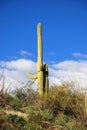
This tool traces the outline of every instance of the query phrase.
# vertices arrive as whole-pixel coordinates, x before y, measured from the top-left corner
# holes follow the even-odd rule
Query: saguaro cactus
[[[28,72],[27,74],[29,78],[34,79],[38,79],[38,93],[39,95],[43,95],[44,93],[48,93],[49,89],[49,85],[48,72],[48,65],[46,64],[43,65],[43,54],[42,39],[42,26],[40,22],[37,27],[38,41],[38,51],[37,66],[37,74],[32,75],[32,74]]]

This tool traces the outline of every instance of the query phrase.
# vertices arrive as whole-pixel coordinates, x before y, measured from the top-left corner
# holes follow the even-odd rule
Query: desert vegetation
[[[9,93],[8,91],[3,92],[5,93],[0,92],[0,129],[3,130],[87,130],[87,118],[85,106],[85,100],[86,94],[81,91],[74,89],[70,83],[64,83],[60,86],[58,85],[54,85],[50,87],[48,96],[47,94],[43,96],[42,97],[37,95],[37,91],[33,90],[30,84],[28,83],[22,88],[17,88],[13,91]]]

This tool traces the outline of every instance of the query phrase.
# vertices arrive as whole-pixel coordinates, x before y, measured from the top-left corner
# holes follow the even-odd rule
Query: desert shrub
[[[66,107],[64,111],[65,114],[68,115],[74,115],[74,117],[83,119],[85,115],[85,95],[82,93],[77,91],[73,91],[75,92],[71,92],[73,93],[71,94],[69,102],[68,102]]]
[[[63,113],[61,113],[57,115],[53,124],[55,125],[53,126],[57,126],[55,127],[59,129],[57,130],[86,130],[85,125],[84,127],[84,123],[83,125],[81,120],[77,120],[76,118],[62,114]]]
[[[43,110],[48,109],[48,111],[54,114],[54,118],[58,113],[64,113],[66,115],[74,116],[76,118],[81,118],[83,120],[85,113],[85,102],[84,104],[85,99],[85,95],[79,91],[79,92],[76,90],[72,90],[71,87],[62,85],[60,86],[54,85],[56,86],[53,86],[51,87],[48,95],[45,95],[42,97],[37,98],[37,104],[36,104],[38,108],[38,110],[42,110],[45,111]]]
[[[6,101],[6,99],[5,94],[3,94],[0,90],[0,107],[5,107]]]
[[[23,118],[16,115],[14,115],[10,114],[8,117],[9,120],[13,126],[15,126],[16,129],[18,126],[18,130],[19,129],[25,125],[26,123],[26,122]]]
[[[20,100],[26,102],[28,105],[30,103],[31,104],[35,101],[37,93],[36,91],[32,89],[31,84],[32,84],[34,83],[30,82],[26,84],[21,88],[20,86],[20,88],[16,88],[13,92],[13,93],[15,96],[16,97]]]
[[[11,110],[13,110],[20,111],[26,113],[28,116],[27,115],[28,119],[27,121],[25,118],[10,114],[7,115],[3,112],[4,113],[0,113],[0,128],[8,130],[31,130],[42,130],[49,129],[49,128],[53,130],[55,129],[62,130],[86,130],[87,128],[87,120],[85,117],[85,105],[84,103],[85,95],[81,92],[74,89],[68,84],[64,84],[60,86],[56,85],[52,86],[49,91],[49,95],[45,94],[42,96],[38,96],[36,91],[35,91],[29,86],[22,88],[16,89],[13,94],[15,95],[6,94],[4,95],[5,101],[2,109],[7,109],[8,106]]]
[[[52,121],[53,119],[53,113],[50,112],[49,109],[45,109],[41,114],[42,118],[42,121]]]
[[[37,102],[37,106],[40,107],[38,109],[42,110],[47,109],[51,112],[55,114],[54,115],[58,114],[61,110],[63,113],[70,99],[71,93],[71,91],[69,89],[62,86],[54,86],[50,88],[50,91],[48,95],[44,95],[44,97],[38,98]]]
[[[18,98],[11,95],[6,95],[6,108],[17,110],[18,110],[24,106],[26,105],[26,103],[18,99]]]
[[[35,129],[39,130],[42,129],[43,130],[41,126],[34,122],[29,120],[27,121],[23,119],[23,118],[16,115],[12,115],[12,114],[7,115],[6,113],[2,112],[0,114],[0,129],[3,130],[30,130],[28,129],[33,130],[37,130]]]
[[[26,125],[20,130],[46,130],[43,128],[39,125],[33,122],[30,121],[26,123]]]
[[[9,120],[8,116],[2,111],[1,113],[0,111],[0,129],[3,130],[15,130],[14,126],[12,124]]]

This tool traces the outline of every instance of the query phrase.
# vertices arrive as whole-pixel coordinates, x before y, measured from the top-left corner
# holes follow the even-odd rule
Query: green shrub
[[[85,113],[85,95],[79,91],[76,90],[71,88],[72,87],[68,85],[70,84],[64,84],[60,86],[55,85],[50,88],[49,93],[48,95],[45,95],[41,97],[39,97],[35,91],[30,88],[17,89],[15,92],[14,96],[7,94],[4,95],[4,103],[2,102],[0,103],[3,103],[3,107],[1,107],[3,111],[3,112],[0,112],[0,128],[2,128],[2,130],[30,130],[44,130],[49,128],[53,130],[55,129],[62,130],[86,130],[87,128],[87,116]],[[11,110],[20,111],[22,115],[22,112],[25,112],[26,115],[28,115],[28,120],[22,117],[16,116],[18,115],[10,114],[6,115],[6,113],[4,112],[6,108],[10,108],[9,111]],[[3,97],[0,98],[3,99]]]

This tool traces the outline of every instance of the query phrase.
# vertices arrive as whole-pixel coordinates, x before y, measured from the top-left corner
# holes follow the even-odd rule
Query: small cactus
[[[46,64],[43,65],[43,57],[42,42],[42,26],[40,22],[37,27],[38,41],[38,55],[37,70],[37,74],[32,75],[32,74],[28,72],[27,74],[29,78],[34,79],[38,79],[38,93],[39,95],[43,95],[45,92],[47,94],[49,91],[49,86],[48,71],[48,65]]]

